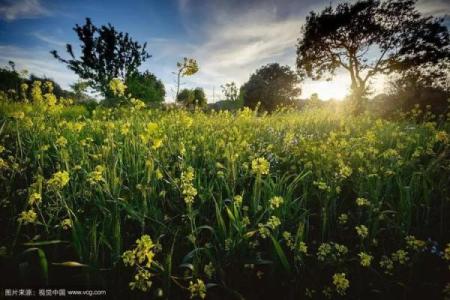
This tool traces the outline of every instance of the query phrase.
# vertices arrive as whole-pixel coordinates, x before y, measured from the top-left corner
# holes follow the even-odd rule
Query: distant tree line
[[[359,114],[369,109],[383,115],[410,109],[416,104],[423,106],[431,105],[437,114],[447,110],[447,100],[449,96],[450,40],[448,29],[443,23],[443,19],[422,15],[417,9],[415,0],[360,0],[338,4],[334,7],[330,5],[318,12],[311,11],[302,27],[297,47],[296,71],[291,70],[289,66],[282,66],[277,63],[268,64],[256,70],[239,89],[233,81],[222,86],[224,100],[211,107],[235,108],[245,106],[271,112],[281,106],[321,106],[318,95],[312,96],[307,105],[299,105],[300,85],[304,79],[320,80],[332,79],[338,69],[345,70],[351,82],[351,93],[346,102],[354,114]],[[55,92],[63,96],[70,92],[79,99],[86,99],[88,87],[103,95],[105,105],[118,105],[120,101],[109,89],[109,81],[119,78],[128,86],[127,93],[148,103],[162,103],[166,93],[163,83],[153,74],[148,71],[139,72],[139,67],[152,56],[147,52],[146,44],[137,43],[126,33],[118,31],[110,24],[96,27],[88,17],[84,25],[76,25],[74,29],[80,41],[81,54],[77,58],[71,44],[66,45],[67,58],[62,57],[57,51],[51,51],[52,55],[77,74],[81,80],[72,85],[72,92],[63,91],[54,81]],[[180,89],[182,78],[196,74],[200,70],[196,59],[186,57],[177,64],[175,101],[187,107],[204,107],[208,101],[202,88]],[[12,66],[0,69],[0,89],[5,92],[12,91],[19,95],[19,85],[25,81],[34,81],[36,77],[22,78]],[[378,75],[391,76],[390,90],[381,95],[373,95],[370,82]]]

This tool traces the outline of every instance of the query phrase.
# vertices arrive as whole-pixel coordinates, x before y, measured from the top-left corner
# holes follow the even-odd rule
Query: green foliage
[[[300,93],[299,80],[296,74],[287,66],[281,66],[275,63],[276,64],[269,64],[258,69],[255,73],[251,75],[249,81],[241,87],[241,92],[244,105],[254,109],[260,102],[260,109],[268,111],[274,111],[278,106],[289,105],[295,102]]]
[[[365,0],[361,0],[351,3],[340,3],[335,8],[327,7],[318,13],[312,11],[307,18],[297,48],[297,69],[302,78],[308,77],[317,80],[324,77],[331,78],[338,68],[342,68],[348,72],[352,83],[353,96],[355,103],[355,114],[364,111],[364,101],[368,91],[368,84],[371,78],[379,74],[390,74],[394,72],[404,72],[425,64],[435,64],[450,56],[450,40],[447,27],[443,23],[443,19],[435,19],[429,16],[424,16],[415,9],[415,1],[405,0],[389,0],[385,1]]]
[[[177,62],[177,86],[176,99],[178,99],[180,84],[181,77],[190,76],[196,74],[199,70],[198,64],[196,60],[192,58],[190,58],[184,57],[182,62]]]
[[[18,284],[21,275],[35,275],[50,285],[101,286],[122,299],[163,294],[171,300],[205,295],[209,298],[270,299],[280,295],[308,296],[321,299],[323,289],[333,298],[365,299],[380,298],[387,299],[412,298],[420,292],[438,300],[446,283],[450,259],[449,230],[449,141],[450,127],[448,121],[419,123],[415,120],[388,121],[365,115],[356,117],[327,108],[277,112],[260,115],[246,108],[233,113],[178,110],[148,110],[140,103],[113,108],[97,108],[91,116],[73,113],[79,106],[62,107],[57,110],[43,110],[42,104],[1,102],[0,107],[0,212],[0,238],[5,252],[16,267],[8,269],[7,285]],[[30,250],[27,257],[20,257],[25,247],[38,247],[43,250]]]
[[[147,59],[151,57],[146,50],[146,42],[142,45],[134,41],[127,33],[119,32],[110,24],[99,27],[94,26],[89,18],[87,17],[85,25],[81,26],[77,24],[74,29],[77,34],[81,44],[81,51],[82,55],[76,60],[72,45],[67,44],[67,52],[71,58],[65,59],[58,54],[56,50],[51,51],[54,57],[60,61],[66,64],[69,69],[73,71],[83,80],[87,81],[91,87],[99,91],[107,98],[111,95],[108,85],[113,78],[121,78],[126,79],[130,74],[134,73],[141,64]]]
[[[143,73],[136,72],[128,77],[125,83],[128,89],[128,93],[130,93],[132,97],[139,99],[146,103],[160,103],[164,102],[165,96],[165,89],[163,83],[153,74],[147,71]]]
[[[177,101],[178,102],[189,108],[202,107],[206,106],[207,103],[207,99],[205,94],[202,88],[196,87],[198,88],[192,89],[184,89],[178,94]]]

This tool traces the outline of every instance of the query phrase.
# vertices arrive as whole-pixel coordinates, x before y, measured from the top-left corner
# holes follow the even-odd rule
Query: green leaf
[[[276,253],[282,265],[285,269],[286,271],[291,272],[290,266],[286,256],[280,245],[276,239],[271,235],[271,239]]]

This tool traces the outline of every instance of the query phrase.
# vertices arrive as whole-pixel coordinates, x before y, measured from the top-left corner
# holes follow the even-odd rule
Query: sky
[[[79,77],[51,56],[50,51],[55,49],[64,57],[66,43],[73,44],[75,49],[79,48],[79,42],[73,28],[76,24],[84,24],[86,17],[90,17],[96,26],[111,23],[119,31],[128,32],[133,39],[141,43],[146,42],[148,51],[152,56],[139,69],[148,70],[162,80],[166,88],[166,101],[172,101],[175,93],[176,63],[184,57],[192,57],[198,60],[200,70],[196,75],[183,79],[183,87],[191,88],[198,86],[204,88],[210,102],[222,99],[220,85],[233,81],[239,86],[247,81],[250,75],[257,69],[266,64],[275,62],[295,68],[296,46],[306,15],[312,10],[317,11],[330,4],[334,5],[340,2],[335,0],[163,0],[129,0],[125,1],[113,0],[0,0],[0,66],[4,66],[10,61],[14,61],[17,69],[25,69],[39,76],[46,76],[56,81],[65,89]],[[350,81],[346,73],[341,69],[331,82],[305,80],[301,85],[302,91],[301,98],[306,98],[316,92],[322,99],[343,98],[348,92]],[[417,8],[424,13],[446,18],[446,23],[450,25],[450,0],[419,0]],[[372,84],[375,93],[383,92],[386,87],[384,78],[376,78]]]

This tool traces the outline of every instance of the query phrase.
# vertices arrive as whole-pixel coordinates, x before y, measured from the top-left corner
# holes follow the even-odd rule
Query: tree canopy
[[[339,67],[346,70],[350,76],[352,92],[360,101],[368,91],[369,82],[376,74],[390,74],[394,72],[403,72],[427,63],[435,64],[446,58],[450,58],[450,41],[447,28],[442,24],[443,20],[434,18],[430,16],[424,16],[416,9],[414,0],[388,0],[383,2],[372,0],[360,0],[353,3],[341,3],[334,8],[330,6],[317,13],[311,11],[302,30],[302,35],[299,40],[297,50],[297,70],[302,78],[308,77],[317,80],[327,75],[327,79],[331,78]]]
[[[94,26],[88,17],[84,26],[77,25],[72,29],[76,32],[81,43],[81,56],[76,59],[72,44],[66,44],[66,50],[70,57],[69,59],[64,59],[58,54],[56,50],[51,51],[54,57],[64,63],[82,79],[87,81],[91,87],[99,91],[106,97],[111,94],[108,85],[113,78],[119,78],[126,80],[129,74],[133,74],[142,63],[147,59],[151,57],[146,50],[146,42],[142,45],[132,39],[128,33],[119,32],[110,24],[99,27]]]
[[[244,105],[255,109],[259,101],[261,110],[274,111],[277,106],[291,104],[300,95],[299,79],[295,72],[291,70],[289,66],[282,66],[277,63],[274,63],[263,66],[250,76],[250,80],[241,87],[241,92],[243,96]]]
[[[176,100],[180,103],[189,108],[202,107],[206,105],[207,103],[207,99],[203,89],[199,87],[198,87],[194,89],[182,89],[179,93]]]
[[[131,96],[139,99],[146,103],[159,103],[164,102],[165,96],[165,88],[163,83],[153,74],[147,71],[142,73],[136,72],[128,77],[125,83],[129,92]]]

